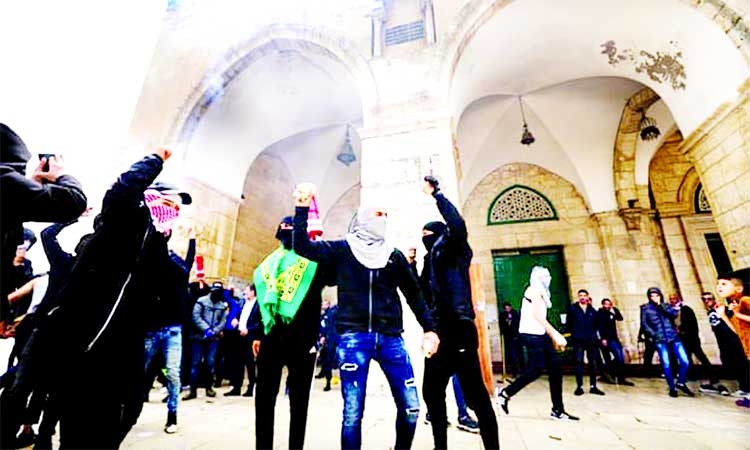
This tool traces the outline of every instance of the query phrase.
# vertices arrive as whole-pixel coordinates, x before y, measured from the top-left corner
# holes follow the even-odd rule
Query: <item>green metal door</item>
[[[529,283],[529,276],[533,266],[538,265],[548,268],[552,276],[550,288],[552,303],[552,307],[547,316],[548,321],[558,330],[562,330],[560,314],[566,313],[570,300],[568,286],[568,278],[565,268],[562,247],[547,247],[543,248],[520,249],[509,251],[493,251],[495,283],[498,305],[500,311],[504,302],[510,303],[515,310],[520,310],[521,302],[524,292]]]

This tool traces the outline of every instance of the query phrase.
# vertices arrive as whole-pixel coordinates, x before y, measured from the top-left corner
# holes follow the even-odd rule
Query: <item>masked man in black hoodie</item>
[[[439,343],[431,313],[424,301],[416,278],[411,271],[404,255],[385,239],[387,212],[378,208],[360,208],[351,230],[343,240],[311,242],[307,234],[307,219],[314,188],[308,182],[298,185],[294,193],[296,207],[293,234],[294,251],[301,256],[333,268],[337,285],[338,307],[336,326],[340,339],[337,349],[344,406],[341,440],[342,449],[361,449],[361,428],[370,362],[374,359],[381,367],[389,383],[397,408],[395,449],[407,449],[411,447],[419,414],[419,402],[414,373],[403,339],[402,306],[396,288],[401,290],[424,331],[423,349],[428,357],[437,351]]]
[[[333,285],[332,273],[330,268],[299,256],[292,249],[293,217],[284,217],[277,227],[276,237],[282,244],[258,266],[254,278],[259,314],[257,314],[257,329],[262,331],[254,348],[258,350],[257,359],[258,370],[255,395],[256,449],[273,449],[275,405],[284,366],[288,369],[287,383],[290,407],[290,417],[288,449],[303,449],[312,378],[315,364],[319,317],[322,300],[322,289],[326,284]]]
[[[137,162],[121,175],[105,195],[100,213],[95,220],[94,230],[80,250],[67,281],[50,302],[41,304],[38,312],[47,315],[25,347],[21,360],[32,380],[45,384],[60,402],[60,448],[117,448],[140,416],[143,400],[144,366],[144,339],[149,311],[159,299],[175,295],[171,266],[163,225],[171,216],[158,211],[159,204],[147,204],[144,193],[161,171],[164,163],[172,153],[169,149],[161,148]],[[94,378],[81,376],[90,373],[100,374]]]
[[[498,427],[490,398],[483,381],[478,354],[478,333],[474,322],[475,314],[472,302],[469,275],[469,267],[473,253],[467,241],[466,224],[454,206],[440,191],[437,178],[426,176],[423,191],[435,199],[440,212],[446,222],[428,222],[422,231],[424,245],[428,252],[425,257],[420,283],[437,322],[437,330],[441,344],[437,354],[425,360],[423,393],[430,417],[436,449],[447,449],[447,419],[445,397],[447,383],[453,375],[457,376],[468,406],[476,413],[480,432],[485,449],[499,449]]]
[[[19,245],[24,242],[24,232],[23,223],[28,221],[47,222],[65,222],[76,219],[86,209],[87,199],[78,180],[70,175],[64,174],[64,165],[62,157],[42,158],[30,179],[25,176],[27,164],[32,155],[20,137],[7,125],[0,123],[0,322],[9,318],[10,307],[7,296],[17,287],[13,282],[15,268],[13,263]],[[31,388],[27,386],[21,389],[5,389],[0,399],[2,412],[0,416],[0,444],[3,448],[15,446],[16,437]]]

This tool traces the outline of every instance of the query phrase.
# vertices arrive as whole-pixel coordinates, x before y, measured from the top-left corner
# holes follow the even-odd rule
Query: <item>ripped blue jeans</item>
[[[341,335],[337,350],[339,361],[342,394],[344,402],[341,438],[342,449],[360,449],[362,445],[361,426],[365,404],[366,389],[370,363],[373,359],[378,362],[388,381],[397,408],[395,449],[410,449],[412,444],[419,414],[419,399],[412,365],[401,336],[389,336],[374,332],[348,332]]]

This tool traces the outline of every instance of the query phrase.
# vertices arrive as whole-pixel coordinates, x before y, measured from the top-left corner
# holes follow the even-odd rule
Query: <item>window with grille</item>
[[[711,208],[702,185],[700,182],[697,187],[694,195],[694,199],[695,209],[696,213],[710,213],[712,212]]]
[[[545,196],[533,189],[525,186],[515,185],[504,190],[496,197],[491,206],[488,215],[488,224],[490,225],[547,220],[558,220],[557,214],[552,204]]]

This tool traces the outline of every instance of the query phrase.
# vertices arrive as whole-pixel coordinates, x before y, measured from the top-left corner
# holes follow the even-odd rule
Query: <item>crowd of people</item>
[[[421,240],[427,250],[420,273],[414,247],[404,254],[386,239],[387,211],[381,207],[361,207],[344,239],[322,241],[320,224],[310,222],[315,187],[303,182],[294,190],[294,215],[281,218],[274,232],[279,246],[262,260],[240,294],[221,280],[207,280],[193,229],[188,227],[188,252],[182,257],[169,248],[182,207],[193,202],[190,193],[156,180],[172,151],[161,146],[134,163],[117,178],[105,194],[91,232],[83,236],[71,254],[62,248],[56,236],[90,210],[79,181],[64,172],[64,162],[60,156],[43,156],[30,178],[24,174],[31,154],[14,130],[0,123],[2,202],[2,297],[0,301],[0,334],[16,339],[0,389],[0,448],[52,448],[52,436],[59,426],[60,448],[118,448],[138,419],[156,378],[165,386],[166,434],[178,432],[178,404],[198,398],[200,388],[210,399],[226,378],[231,386],[223,395],[254,397],[256,449],[274,448],[274,413],[284,371],[290,417],[288,447],[304,447],[312,378],[325,378],[324,391],[330,391],[334,369],[339,371],[343,407],[340,446],[349,450],[363,447],[362,424],[370,363],[375,360],[385,374],[396,407],[395,449],[407,449],[412,445],[421,408],[415,373],[403,339],[403,315],[400,291],[423,330],[424,376],[421,389],[436,448],[447,448],[446,388],[452,384],[458,408],[458,428],[479,434],[485,449],[499,449],[499,430],[491,396],[485,387],[478,352],[479,342],[468,269],[473,256],[464,219],[443,194],[436,178],[425,176],[422,190],[434,203],[443,220],[424,224]],[[548,268],[533,267],[519,312],[506,305],[500,315],[507,358],[518,378],[499,392],[499,405],[507,415],[510,399],[548,370],[552,403],[551,418],[579,420],[564,409],[560,352],[569,340],[548,321],[551,276]],[[633,386],[624,376],[624,356],[615,325],[623,316],[609,298],[595,311],[587,291],[582,289],[567,315],[567,333],[575,349],[577,395],[583,395],[584,357],[589,361],[589,393],[605,395],[597,386],[597,365],[600,359],[614,383]],[[694,313],[677,298],[666,303],[660,290],[651,288],[641,314],[644,335],[660,356],[670,395],[693,395],[685,383],[691,354],[710,367],[700,347]],[[739,383],[736,395],[747,397],[750,311],[741,272],[720,278],[717,289],[721,302],[706,292],[703,299],[726,366]],[[49,272],[36,276],[26,253],[37,237],[23,225],[28,222],[51,222],[40,236],[50,265]],[[728,392],[713,370],[710,381],[701,387],[702,392]],[[336,304],[322,298],[325,286],[337,286]],[[676,384],[670,368],[680,366]]]

